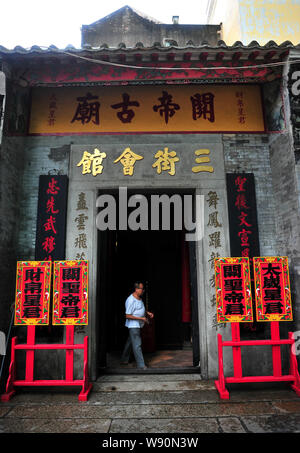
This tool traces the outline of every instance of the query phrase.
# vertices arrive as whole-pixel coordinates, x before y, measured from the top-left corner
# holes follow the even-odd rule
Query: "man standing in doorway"
[[[147,314],[151,320],[154,315],[150,312],[146,311],[141,297],[144,291],[144,286],[142,282],[136,282],[134,285],[134,292],[126,299],[125,306],[126,320],[125,325],[129,331],[129,335],[122,354],[121,360],[121,364],[128,364],[131,350],[132,348],[138,369],[148,369],[145,365],[141,345],[141,337],[140,330],[144,325],[144,323],[148,321],[144,314]]]

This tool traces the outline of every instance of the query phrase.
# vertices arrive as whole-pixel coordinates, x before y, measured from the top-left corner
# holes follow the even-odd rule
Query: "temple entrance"
[[[145,325],[141,331],[142,337],[142,345],[145,361],[151,370],[184,369],[199,367],[199,337],[197,299],[195,255],[192,242],[185,242],[183,232],[175,230],[171,221],[171,229],[167,231],[160,229],[156,231],[107,230],[98,232],[98,288],[97,292],[98,330],[98,369],[102,372],[118,372],[126,370],[131,373],[136,366],[133,354],[129,366],[120,366],[120,357],[128,335],[128,330],[125,326],[125,300],[134,291],[133,284],[137,281],[143,281],[145,289],[143,299],[146,309],[154,313],[154,319],[149,325]],[[188,281],[182,277],[183,267],[188,270]],[[190,311],[190,315],[183,314],[184,309]],[[182,294],[189,293],[189,300]],[[143,192],[149,199],[150,193]]]

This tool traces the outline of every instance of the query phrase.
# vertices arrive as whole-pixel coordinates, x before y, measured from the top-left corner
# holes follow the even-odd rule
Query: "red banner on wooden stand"
[[[215,385],[220,395],[221,399],[229,399],[229,393],[224,384],[228,383],[273,382],[290,382],[293,390],[300,396],[300,378],[298,370],[298,366],[296,357],[293,351],[293,346],[295,342],[292,331],[288,333],[288,339],[280,339],[279,334],[279,323],[275,321],[271,323],[271,339],[261,340],[248,340],[240,341],[239,336],[239,331],[240,327],[238,323],[231,323],[232,331],[232,341],[222,341],[222,334],[218,334],[218,354],[219,378],[215,381]],[[267,376],[242,376],[241,350],[241,346],[258,346],[260,345],[268,345],[272,346],[273,375]],[[223,347],[233,347],[233,353],[234,377],[224,377],[223,352]],[[282,375],[281,356],[280,346],[286,344],[290,345],[290,369],[288,375]]]
[[[82,389],[78,397],[79,401],[87,401],[88,395],[92,388],[92,384],[89,382],[88,371],[88,336],[84,337],[84,344],[74,344],[74,326],[66,326],[66,344],[35,344],[35,326],[28,326],[27,331],[27,344],[17,344],[17,337],[12,337],[11,354],[11,361],[9,369],[9,375],[6,387],[6,392],[1,395],[1,401],[9,401],[16,391],[16,387],[27,386],[35,387],[38,386],[82,386]],[[34,380],[34,350],[52,350],[54,349],[66,349],[66,372],[65,379],[61,380]],[[83,361],[83,379],[74,380],[73,375],[74,359],[73,361],[74,350],[83,349],[84,354]],[[25,380],[16,380],[16,350],[26,350],[26,357]]]
[[[247,382],[290,382],[293,390],[300,396],[300,379],[297,361],[294,351],[295,340],[292,332],[289,332],[287,340],[280,340],[279,325],[279,321],[271,321],[271,339],[261,340],[240,340],[240,326],[238,322],[231,322],[231,331],[232,341],[223,341],[221,334],[218,334],[218,354],[219,378],[215,382],[215,386],[219,393],[221,399],[229,399],[229,393],[225,384],[233,384]],[[272,352],[273,374],[269,376],[243,376],[242,366],[241,351],[241,346],[268,346],[272,346]],[[233,363],[233,377],[224,377],[223,347],[232,347]],[[281,353],[280,346],[288,343],[290,347],[289,357],[290,361],[290,367],[289,374],[282,375]],[[278,304],[278,293],[285,297],[290,294],[289,282],[288,278],[285,278],[285,291],[275,291],[271,293],[267,292],[267,299],[276,296],[276,303],[282,310],[282,306]],[[270,287],[275,280],[269,278],[268,271],[272,267],[262,268],[267,279],[262,286]],[[260,292],[256,293],[256,304],[262,304]],[[217,283],[220,282],[220,276],[216,274],[216,287],[217,295],[220,288]],[[260,277],[258,274],[259,270],[256,267],[256,278]],[[278,276],[275,281],[276,284],[281,281]],[[226,260],[226,258],[218,258],[214,261],[221,260]],[[275,262],[275,260],[268,260],[267,262]],[[279,272],[279,265],[275,270]],[[276,260],[277,263],[283,260]],[[257,295],[257,293],[260,297],[259,301]],[[291,299],[288,297],[289,304]],[[217,263],[215,268],[218,269]]]
[[[17,337],[12,337],[11,352],[11,360],[6,388],[6,392],[1,397],[1,401],[9,401],[16,391],[16,387],[25,386],[83,386],[78,397],[79,401],[87,401],[88,395],[92,388],[88,375],[88,336],[85,336],[83,344],[74,344],[74,324],[87,324],[88,261],[73,261],[57,262],[54,284],[55,303],[54,308],[60,303],[63,307],[71,308],[62,319],[61,324],[66,324],[66,344],[35,344],[35,325],[40,324],[49,318],[49,284],[51,273],[51,262],[35,262],[18,262],[15,311],[16,309],[15,324],[27,324],[27,344],[17,344]],[[65,379],[34,380],[34,350],[53,350],[66,349]],[[16,379],[16,354],[18,350],[26,350],[25,380]],[[74,379],[74,350],[83,350],[83,379]],[[59,277],[61,268],[66,269],[67,278],[63,281],[62,285],[58,286]],[[43,272],[47,277],[45,281],[40,278]],[[46,305],[42,305],[43,300],[47,301]],[[47,285],[42,282],[46,281]]]

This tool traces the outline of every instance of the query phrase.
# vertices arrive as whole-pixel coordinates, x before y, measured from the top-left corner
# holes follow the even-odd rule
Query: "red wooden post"
[[[74,350],[72,349],[67,349],[66,352],[66,375],[65,377],[67,381],[73,381],[73,373],[74,365],[73,367],[74,361]],[[73,345],[74,343],[74,325],[68,325],[70,326],[66,326],[66,345]]]
[[[292,344],[290,346],[290,374],[294,376],[295,378],[294,382],[291,385],[292,389],[295,391],[298,396],[300,396],[300,378],[298,370],[298,365],[295,353],[296,352],[292,350],[295,348],[295,342],[292,331],[288,333],[288,335],[289,339],[292,340]]]
[[[26,353],[26,366],[25,377],[25,381],[30,381],[31,383],[34,379],[34,350],[29,349]],[[28,325],[27,328],[27,345],[31,346],[35,344],[35,325]]]
[[[239,346],[233,346],[232,351],[233,355],[233,359],[234,377],[241,378],[242,376],[242,370],[241,351],[241,347]],[[239,323],[235,322],[232,322],[231,325],[232,341],[240,341],[240,327]]]
[[[273,376],[277,377],[282,376],[281,354],[281,352],[280,345],[273,345],[272,348],[273,371]],[[280,338],[279,321],[272,321],[270,322],[271,326],[271,339],[274,340],[280,340]]]
[[[84,357],[83,378],[83,384],[82,389],[78,397],[79,402],[80,401],[87,401],[88,396],[92,388],[92,383],[89,382],[88,367],[88,336],[84,336]]]
[[[218,333],[218,363],[219,375],[218,380],[215,381],[215,386],[219,393],[221,399],[229,399],[229,393],[225,386],[225,381],[223,363],[223,348],[222,335]]]

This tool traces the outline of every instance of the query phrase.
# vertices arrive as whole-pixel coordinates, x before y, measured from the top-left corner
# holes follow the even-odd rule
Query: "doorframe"
[[[95,297],[94,302],[90,308],[92,322],[89,326],[89,333],[91,340],[91,358],[93,358],[90,364],[91,376],[92,380],[96,380],[99,375],[98,367],[99,357],[99,330],[96,328],[99,321],[99,306],[98,302],[99,292],[98,294],[101,278],[101,274],[106,275],[101,270],[98,257],[101,252],[101,244],[99,240],[101,232],[95,226],[93,233],[93,261],[95,264],[93,267],[93,274],[94,290]],[[207,340],[206,335],[207,329],[205,299],[204,274],[203,257],[203,238],[195,244],[196,272],[197,303],[198,317],[199,347],[200,355],[200,375],[205,379],[208,373]],[[128,197],[131,195],[130,192],[138,193],[140,191],[141,193],[146,191],[150,193],[154,193],[158,192],[174,194],[181,194],[187,192],[191,193],[195,197],[196,194],[200,195],[204,192],[196,187],[153,187],[136,186],[134,187],[128,187]],[[119,186],[102,186],[94,189],[94,219],[99,211],[96,205],[96,200],[101,193],[111,194],[118,191]]]

